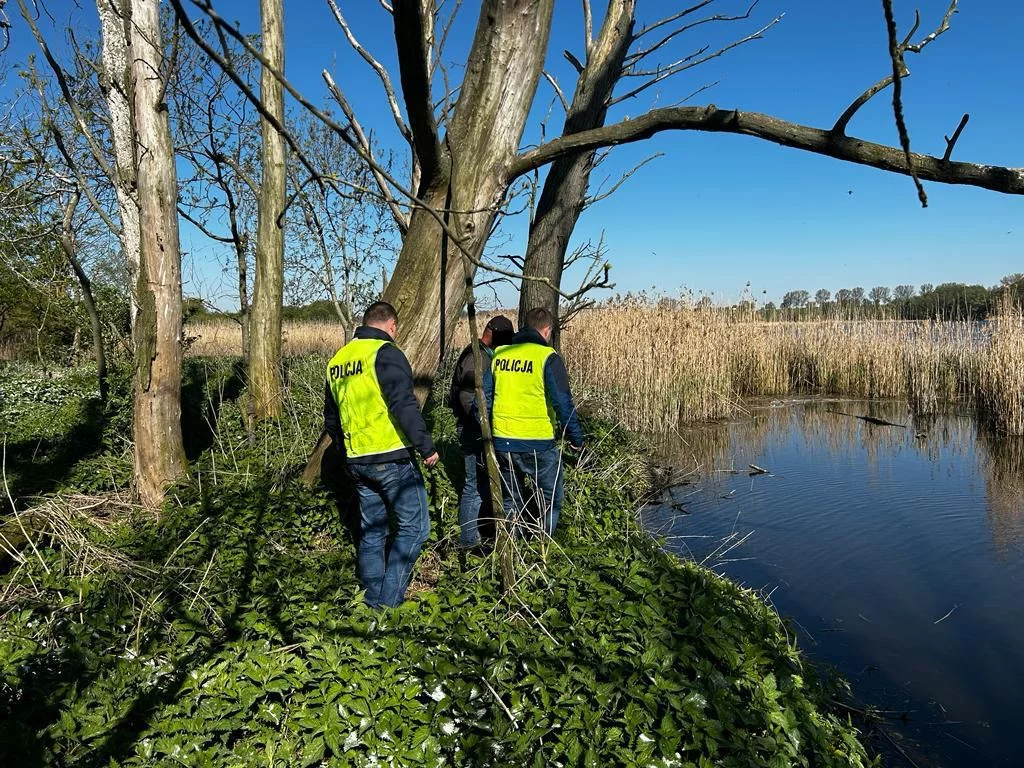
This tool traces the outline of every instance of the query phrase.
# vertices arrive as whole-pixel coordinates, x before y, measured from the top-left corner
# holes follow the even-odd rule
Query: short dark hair
[[[528,311],[525,317],[525,326],[539,331],[547,328],[553,328],[554,324],[554,319],[550,311],[543,307],[537,307]]]
[[[496,315],[487,322],[484,331],[491,331],[492,347],[504,346],[510,343],[514,333],[514,328],[510,319],[503,315]]]
[[[397,323],[398,317],[396,310],[390,303],[382,301],[377,301],[370,305],[365,311],[363,315],[363,325],[381,325],[393,320]]]

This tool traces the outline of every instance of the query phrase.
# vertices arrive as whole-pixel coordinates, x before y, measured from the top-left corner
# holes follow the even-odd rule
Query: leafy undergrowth
[[[100,524],[94,512],[66,505],[64,534],[45,537],[0,582],[0,752],[20,766],[231,765],[678,766],[853,766],[870,764],[851,726],[819,706],[824,699],[776,615],[754,596],[701,568],[672,558],[635,528],[630,491],[644,478],[634,443],[603,423],[587,423],[594,452],[568,473],[566,506],[555,546],[523,545],[517,554],[519,582],[503,598],[492,558],[461,564],[448,545],[455,533],[455,495],[442,467],[428,476],[435,527],[416,597],[397,610],[375,613],[361,603],[349,528],[353,506],[346,490],[306,489],[295,476],[308,441],[289,438],[291,428],[305,429],[296,407],[294,423],[247,439],[231,404],[223,405],[217,442],[204,452],[157,522],[111,511]],[[451,419],[435,417],[439,443],[451,447]],[[292,383],[292,399],[315,399],[315,388]]]

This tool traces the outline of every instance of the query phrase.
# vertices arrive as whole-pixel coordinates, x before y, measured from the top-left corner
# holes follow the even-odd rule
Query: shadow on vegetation
[[[208,360],[200,358],[185,358],[183,367],[181,399],[182,415],[181,419],[183,439],[187,459],[191,462],[212,446],[216,438],[218,422],[223,404],[237,401],[245,387],[245,371],[243,362],[240,358],[226,364],[224,360]]]
[[[6,444],[5,469],[9,479],[13,478],[9,490],[16,505],[21,505],[26,499],[54,491],[64,483],[78,462],[99,452],[103,445],[106,414],[103,404],[97,399],[90,399],[82,402],[78,415],[68,431],[56,437],[30,438]],[[10,512],[10,502],[4,493],[3,512]]]

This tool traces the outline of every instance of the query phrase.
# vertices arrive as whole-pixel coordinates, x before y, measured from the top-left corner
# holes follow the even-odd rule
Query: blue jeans
[[[497,457],[501,473],[504,513],[514,533],[524,534],[527,527],[522,521],[522,512],[533,502],[538,510],[542,528],[548,536],[553,535],[558,522],[564,496],[564,470],[559,449],[555,447],[542,451],[518,452],[514,453],[498,452]],[[528,492],[524,478],[530,478],[536,493]]]
[[[358,548],[358,576],[365,589],[365,601],[372,606],[396,606],[402,603],[417,559],[430,531],[430,521],[425,483],[417,465],[412,460],[374,464],[349,464],[358,491],[361,521],[361,535]],[[395,519],[398,530],[387,553],[386,549],[391,514]]]
[[[459,504],[458,521],[460,529],[460,546],[467,549],[481,544],[479,528],[479,516],[484,500],[488,498],[490,493],[487,476],[482,442],[478,427],[468,426],[460,424],[458,428],[460,443],[464,456],[464,479]]]

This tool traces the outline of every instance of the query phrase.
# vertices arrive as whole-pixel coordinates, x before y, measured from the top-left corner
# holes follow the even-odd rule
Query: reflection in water
[[[690,473],[687,482],[641,512],[645,528],[665,538],[665,546],[762,591],[802,630],[802,645],[813,657],[839,668],[862,700],[883,709],[911,710],[907,723],[898,726],[906,748],[924,765],[1019,765],[1018,682],[1024,674],[1024,604],[1019,593],[1024,574],[1024,439],[999,438],[979,431],[971,419],[954,416],[912,417],[903,404],[813,400],[750,403],[747,417],[726,423],[701,425],[654,441],[659,457]],[[750,463],[768,469],[769,475],[750,475]],[[725,554],[722,541],[744,543]]]
[[[1024,542],[1024,437],[994,437],[982,431],[979,435],[978,444],[987,482],[989,522],[996,547],[1002,555],[1012,546],[1020,547]]]

